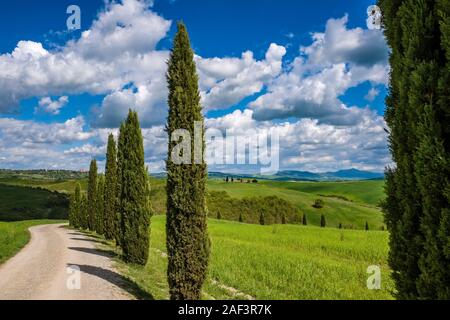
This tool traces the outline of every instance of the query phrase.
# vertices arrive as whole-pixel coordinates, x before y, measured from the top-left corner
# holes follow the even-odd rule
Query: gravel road
[[[130,284],[118,273],[113,269],[110,253],[96,248],[96,242],[100,241],[69,229],[64,225],[43,225],[30,228],[32,238],[28,245],[15,256],[0,267],[0,300],[123,300],[134,299],[130,289]]]

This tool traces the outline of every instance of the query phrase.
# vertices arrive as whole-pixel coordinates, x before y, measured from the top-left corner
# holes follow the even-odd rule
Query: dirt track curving
[[[96,248],[96,243],[100,241],[69,229],[64,225],[44,225],[30,228],[32,237],[30,243],[15,256],[0,267],[0,300],[123,300],[134,299],[129,282],[112,268],[111,253]],[[79,283],[81,288],[77,289]]]

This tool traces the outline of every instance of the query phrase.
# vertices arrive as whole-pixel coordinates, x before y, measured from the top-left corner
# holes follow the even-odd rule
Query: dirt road
[[[96,249],[96,242],[101,241],[86,236],[81,233],[68,229],[63,225],[44,225],[31,228],[32,239],[28,245],[14,257],[0,267],[0,300],[120,300],[133,299],[130,283],[113,269],[111,259],[111,252]]]

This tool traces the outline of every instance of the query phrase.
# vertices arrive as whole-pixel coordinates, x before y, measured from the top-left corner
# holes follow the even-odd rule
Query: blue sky
[[[0,137],[9,141],[0,144],[0,167],[17,168],[46,167],[80,169],[86,167],[92,156],[102,161],[107,132],[114,132],[129,107],[137,109],[144,127],[147,161],[153,171],[161,171],[163,167],[165,137],[162,129],[166,110],[164,84],[165,63],[176,28],[176,22],[181,20],[187,25],[197,58],[203,102],[208,125],[224,130],[229,129],[236,135],[246,135],[238,129],[264,129],[274,127],[284,134],[280,138],[281,168],[317,171],[338,170],[352,167],[380,172],[390,161],[387,150],[382,119],[388,72],[387,49],[381,31],[367,29],[367,9],[374,1],[358,0],[340,1],[248,0],[156,0],[152,3],[133,0],[105,4],[104,0],[82,1],[38,1],[16,1],[2,4],[0,36],[0,66],[7,66],[0,75],[4,98],[0,100]],[[81,31],[68,32],[66,28],[66,7],[76,3],[81,9]],[[35,151],[42,147],[50,152],[43,154]]]

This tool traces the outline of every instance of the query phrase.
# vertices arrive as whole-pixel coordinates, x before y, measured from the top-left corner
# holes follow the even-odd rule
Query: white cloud
[[[37,96],[42,97],[78,94],[87,92],[96,95],[114,95],[119,92],[124,92],[130,85],[136,88],[135,97],[125,109],[132,108],[147,112],[142,118],[148,118],[159,113],[159,118],[153,122],[161,122],[163,104],[165,97],[165,63],[168,57],[168,51],[157,51],[154,46],[165,37],[171,25],[170,21],[159,16],[150,10],[148,1],[125,0],[121,3],[107,2],[105,10],[100,13],[89,30],[85,31],[80,39],[70,41],[64,46],[52,51],[45,50],[40,42],[20,41],[12,53],[0,55],[0,113],[9,113],[16,112],[21,100]],[[124,107],[116,104],[117,108],[107,107],[107,114],[99,113],[102,119],[116,119]],[[117,126],[118,122],[112,123],[98,120],[97,124],[101,126]]]
[[[51,97],[45,97],[40,99],[38,105],[38,107],[34,109],[36,113],[40,111],[54,115],[58,115],[60,113],[60,109],[66,105],[69,101],[69,97],[67,96],[63,96],[53,101]]]
[[[205,108],[209,110],[220,109],[227,109],[238,103],[245,98],[259,92],[271,81],[281,73],[282,69],[282,60],[287,51],[284,47],[272,43],[266,53],[264,60],[260,61],[255,60],[251,51],[243,52],[241,59],[233,58],[221,58],[204,59],[197,56],[197,64],[201,81],[202,95],[202,103]]]
[[[253,131],[273,129],[278,133],[280,141],[280,160],[282,169],[305,170],[319,172],[333,171],[345,168],[354,168],[382,172],[386,164],[392,162],[387,147],[386,131],[384,131],[385,123],[381,117],[366,117],[356,125],[339,125],[321,124],[318,120],[308,119],[302,119],[295,122],[287,122],[275,124],[269,121],[263,122],[255,121],[251,109],[242,111],[236,111],[220,118],[207,120],[207,127],[220,129],[223,133],[227,132],[236,136],[244,136]],[[224,170],[233,170],[232,166]],[[250,137],[251,140],[257,137]]]
[[[366,96],[364,97],[367,101],[372,102],[374,101],[376,97],[380,94],[380,91],[376,88],[371,88],[368,92]]]
[[[84,144],[83,146],[79,147],[74,147],[64,151],[64,154],[69,155],[74,155],[72,154],[79,155],[100,156],[104,156],[106,151],[106,150],[105,146],[95,146],[91,144]]]
[[[117,126],[125,117],[129,108],[137,109],[142,123],[147,165],[155,172],[164,168],[164,161],[167,151],[167,136],[163,125],[167,112],[167,88],[165,76],[169,52],[155,49],[157,45],[167,34],[172,22],[157,15],[149,9],[150,1],[125,0],[120,2],[107,2],[106,7],[80,39],[73,40],[56,49],[45,49],[40,42],[20,41],[12,52],[0,55],[0,113],[17,112],[20,100],[40,96],[38,111],[58,114],[73,94],[87,93],[104,96],[100,106],[93,110],[95,119],[89,128],[82,116],[59,123],[48,124],[11,119],[0,118],[0,150],[2,166],[10,167],[79,169],[88,167],[90,158],[103,156],[109,132],[117,133]],[[340,99],[350,88],[368,81],[375,87],[386,84],[388,78],[387,49],[381,31],[347,27],[348,17],[329,19],[324,33],[313,33],[313,44],[300,48],[300,54],[287,68],[282,66],[287,49],[272,42],[263,59],[257,60],[251,51],[246,51],[239,57],[196,57],[203,106],[206,110],[227,109],[256,94],[266,91],[243,111],[238,110],[216,119],[207,119],[207,127],[225,130],[237,135],[244,135],[246,130],[274,128],[280,135],[282,168],[323,171],[354,167],[360,169],[381,171],[390,160],[387,147],[383,120],[371,109],[345,105]],[[377,94],[372,90],[367,96],[369,100]],[[285,122],[271,121],[275,119],[290,119]]]
[[[376,113],[368,109],[345,105],[339,98],[344,95],[349,88],[357,86],[367,81],[373,84],[387,84],[389,69],[387,62],[387,48],[381,30],[347,29],[348,19],[346,15],[343,19],[330,19],[327,24],[325,33],[313,33],[313,44],[308,47],[301,47],[302,55],[296,58],[291,65],[290,70],[284,73],[268,85],[266,94],[259,97],[248,105],[254,112],[255,120],[265,120],[295,118],[308,118],[317,119],[322,123],[337,125],[359,124],[366,117],[374,117]]]
[[[352,63],[357,65],[370,66],[377,64],[386,64],[388,59],[388,49],[382,31],[378,30],[371,30],[359,28],[347,29],[348,17],[347,15],[340,19],[329,19],[324,33],[315,33],[312,35],[313,39],[313,44],[307,47],[302,47],[301,51],[308,56],[311,64],[322,66],[325,64],[348,63]]]

